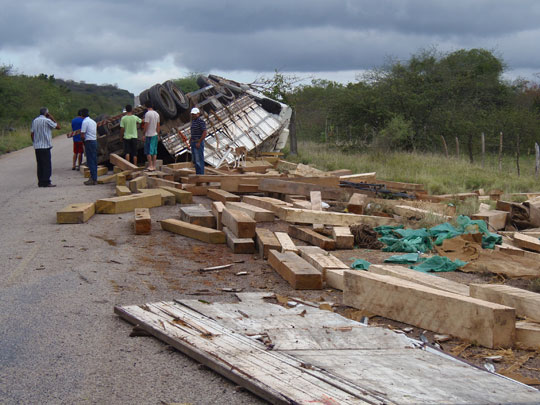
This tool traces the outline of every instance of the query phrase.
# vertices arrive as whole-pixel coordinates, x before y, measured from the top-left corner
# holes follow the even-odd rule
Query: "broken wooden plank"
[[[136,208],[134,211],[134,226],[135,234],[140,235],[147,235],[151,233],[151,221],[150,212],[148,208]]]
[[[336,249],[354,249],[354,236],[351,232],[349,227],[332,227],[332,237],[335,241],[335,245]]]
[[[176,198],[174,194],[164,189],[160,188],[152,189],[140,188],[138,191],[141,193],[159,193],[162,199],[162,205],[176,205]]]
[[[192,203],[192,193],[189,192],[184,190],[173,187],[165,186],[161,186],[158,188],[160,188],[167,191],[171,193],[175,196],[176,200],[177,203],[184,204],[188,204]]]
[[[298,253],[299,251],[298,249],[288,234],[283,232],[275,232],[275,236],[280,244],[280,250],[281,252],[285,252],[289,251],[294,253]]]
[[[433,274],[420,272],[403,266],[380,264],[381,265],[371,264],[368,271],[373,273],[395,277],[429,287],[465,296],[469,296],[469,286],[443,278]]]
[[[532,322],[524,321],[517,321],[516,324],[516,337],[515,339],[517,347],[522,349],[529,350],[533,350],[540,351],[540,324]]]
[[[224,190],[218,189],[211,189],[207,191],[207,197],[215,201],[219,201],[223,203],[224,204],[229,201],[236,202],[240,202],[240,197]]]
[[[279,218],[290,223],[313,224],[315,222],[327,225],[342,226],[347,226],[361,224],[366,224],[374,227],[382,225],[397,225],[400,223],[393,218],[353,214],[334,212],[320,212],[309,210],[305,210],[286,207],[279,207]]]
[[[256,240],[259,254],[262,258],[267,259],[269,250],[273,249],[278,251],[281,250],[281,245],[279,241],[276,237],[274,233],[268,229],[264,228],[256,228]]]
[[[161,206],[161,195],[157,193],[153,194],[149,193],[133,194],[124,196],[101,199],[96,201],[96,212],[102,214],[115,214],[129,212],[133,211],[137,208],[152,208]]]
[[[129,189],[130,189],[132,193],[136,193],[140,189],[146,189],[147,187],[147,177],[142,175],[138,177],[129,181]]]
[[[344,304],[360,309],[366,310],[385,317],[436,332],[449,334],[467,340],[476,342],[488,348],[511,347],[515,336],[515,310],[512,308],[428,287],[393,277],[375,274],[370,272],[360,272],[346,271],[345,275]]]
[[[117,185],[115,188],[116,197],[117,196],[124,196],[132,194],[131,191],[127,186],[123,185]]]
[[[275,250],[270,250],[268,258],[269,263],[273,269],[295,289],[322,289],[322,274],[310,264],[295,253],[290,251],[284,252],[282,253]]]
[[[162,229],[171,232],[194,239],[213,244],[223,244],[227,241],[224,232],[209,228],[174,219],[161,220]]]
[[[191,206],[184,206],[180,207],[180,219],[185,222],[192,224],[201,226],[209,228],[216,228],[216,219],[212,212],[203,206],[201,205],[193,205]]]
[[[109,160],[111,164],[120,168],[123,170],[139,170],[138,166],[137,166],[133,164],[116,154],[112,153],[109,156]]]
[[[538,238],[524,234],[524,233],[515,232],[513,236],[514,241],[518,247],[525,249],[531,250],[536,252],[540,252],[540,241]]]
[[[489,210],[487,211],[483,211],[475,214],[471,216],[471,219],[476,220],[484,220],[490,229],[491,230],[498,231],[504,229],[506,225],[507,220],[509,216],[509,213],[505,211],[495,210]]]
[[[517,315],[529,318],[532,320],[540,322],[540,294],[530,291],[506,285],[482,284],[470,284],[470,296],[487,301],[515,308]]]
[[[238,254],[250,254],[255,252],[255,244],[253,238],[239,238],[234,235],[227,227],[223,227],[223,231],[226,236],[226,242],[228,246],[232,251],[233,253]]]
[[[256,222],[245,213],[240,211],[238,211],[225,207],[222,213],[222,224],[227,227],[236,237],[241,238],[254,238],[255,234]]]
[[[272,222],[275,220],[275,216],[273,212],[253,205],[242,202],[226,202],[225,206],[235,210],[245,212],[249,216],[256,222]]]
[[[316,232],[312,228],[289,225],[288,234],[292,237],[306,242],[312,245],[317,246],[325,250],[335,250],[336,245],[335,240],[327,237]]]
[[[61,210],[57,212],[57,224],[75,224],[87,222],[95,213],[95,203],[74,203],[76,204],[71,204],[65,207]]]

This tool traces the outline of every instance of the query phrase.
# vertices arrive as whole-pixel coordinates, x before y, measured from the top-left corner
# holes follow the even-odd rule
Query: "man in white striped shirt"
[[[60,129],[60,125],[56,121],[49,112],[47,108],[44,107],[40,109],[40,115],[33,120],[31,130],[31,137],[35,151],[37,166],[38,187],[55,187],[55,185],[51,183],[50,179],[52,172],[51,156],[52,140],[52,129]]]

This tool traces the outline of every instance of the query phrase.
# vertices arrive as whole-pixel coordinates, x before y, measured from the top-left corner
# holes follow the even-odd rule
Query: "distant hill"
[[[120,89],[113,85],[98,85],[59,79],[43,74],[32,76],[13,74],[10,67],[0,66],[0,100],[2,100],[2,108],[0,108],[0,128],[28,126],[32,119],[38,115],[40,107],[46,106],[58,121],[70,121],[76,114],[79,109],[85,107],[89,109],[92,117],[103,114],[113,115],[121,112],[124,105],[133,103],[133,94],[125,90]]]

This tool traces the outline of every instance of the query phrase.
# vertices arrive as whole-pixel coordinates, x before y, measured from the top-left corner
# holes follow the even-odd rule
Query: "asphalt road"
[[[145,268],[140,254],[155,245],[151,237],[135,237],[131,229],[132,214],[97,215],[84,225],[56,225],[56,211],[71,203],[92,201],[113,195],[114,185],[84,186],[81,174],[71,170],[72,148],[71,140],[62,137],[54,139],[52,180],[57,188],[37,188],[35,153],[29,148],[0,157],[0,404],[30,403],[35,404],[251,404],[262,403],[256,396],[237,390],[235,385],[210,370],[202,368],[194,361],[152,337],[128,337],[133,327],[113,314],[114,305],[141,304],[158,300],[171,300],[182,296],[182,280],[154,265]],[[192,264],[187,259],[175,259],[176,269]],[[167,216],[179,208],[171,207],[168,212],[164,207],[160,215]]]

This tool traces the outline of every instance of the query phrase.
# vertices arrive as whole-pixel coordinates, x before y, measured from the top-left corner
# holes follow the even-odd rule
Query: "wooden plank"
[[[506,225],[507,220],[509,216],[509,213],[505,211],[495,210],[489,210],[487,211],[483,211],[475,214],[471,216],[471,219],[476,220],[484,220],[488,226],[491,231],[498,231],[504,229]]]
[[[127,182],[126,174],[120,173],[119,172],[116,176],[116,184],[120,186],[126,186]]]
[[[214,189],[218,187],[216,186],[200,186],[189,184],[183,184],[181,188],[192,193],[193,196],[206,196],[208,192],[209,189]]]
[[[132,193],[136,193],[140,189],[146,189],[148,185],[147,181],[147,177],[143,175],[129,181],[129,189],[130,189]]]
[[[532,320],[540,322],[540,294],[526,290],[506,285],[480,284],[470,284],[470,296],[487,301],[496,303],[514,308],[518,316],[526,317]]]
[[[74,224],[87,222],[95,213],[95,203],[74,203],[76,204],[71,204],[65,207],[61,210],[57,212],[57,224]]]
[[[124,196],[132,194],[130,189],[127,186],[123,185],[117,185],[115,189],[116,196]]]
[[[316,232],[312,229],[307,227],[302,227],[290,225],[288,229],[288,234],[292,237],[306,242],[319,247],[325,250],[335,250],[335,240],[327,237]]]
[[[317,184],[289,181],[274,179],[265,179],[260,180],[259,187],[260,191],[270,192],[284,194],[296,194],[305,196],[309,196],[311,191],[320,191],[323,199],[336,200],[348,200],[353,192],[345,188],[321,186]]]
[[[173,188],[182,189],[182,185],[183,184],[172,181],[164,179],[153,177],[149,177],[151,178],[147,178],[147,187],[150,188],[156,188],[169,187]]]
[[[99,177],[98,178],[97,180],[98,184],[104,184],[116,182],[117,176],[116,174],[110,174],[112,175],[107,175]]]
[[[392,218],[374,216],[362,215],[334,212],[320,212],[309,210],[305,210],[286,207],[280,207],[278,212],[280,219],[291,223],[312,224],[315,222],[327,225],[342,226],[347,226],[361,224],[366,224],[374,227],[382,225],[399,225],[399,221]]]
[[[536,252],[540,252],[540,241],[538,238],[521,233],[517,232],[513,235],[514,240],[518,247],[525,249],[528,249]]]
[[[151,233],[151,221],[150,212],[148,208],[136,208],[134,211],[134,226],[135,234],[140,235],[147,235]]]
[[[256,228],[256,240],[259,254],[262,258],[267,259],[269,250],[273,249],[278,251],[281,249],[281,245],[275,235],[271,230],[264,228]]]
[[[236,237],[241,238],[254,238],[255,234],[256,222],[245,213],[240,211],[238,211],[224,207],[222,215],[222,224],[227,227]]]
[[[227,227],[223,227],[223,231],[226,236],[226,242],[228,246],[232,251],[233,253],[238,254],[250,254],[255,252],[255,244],[253,238],[239,238],[234,235]]]
[[[245,212],[249,216],[256,222],[272,222],[275,220],[275,216],[273,212],[253,205],[242,202],[226,202],[225,206],[235,210]]]
[[[354,236],[351,232],[349,227],[332,227],[332,237],[335,241],[336,249],[354,249]]]
[[[193,205],[191,206],[184,206],[180,207],[180,219],[185,222],[209,228],[216,228],[216,219],[212,212],[203,206],[201,205]]]
[[[162,201],[162,205],[176,205],[176,198],[174,194],[168,191],[161,188],[153,189],[148,189],[142,188],[138,190],[141,193],[158,193],[161,195]]]
[[[216,201],[212,202],[212,212],[216,219],[216,226],[218,230],[222,230],[223,226],[222,221],[222,214],[223,210],[225,207],[223,203],[219,201]]]
[[[292,205],[293,208],[297,208],[301,209],[312,210],[312,205],[310,201],[304,200],[292,199],[288,199],[288,200]],[[323,225],[321,224],[320,224],[318,225]]]
[[[268,261],[272,268],[295,289],[322,289],[322,274],[305,260],[293,252],[288,251],[282,253],[272,249],[269,252]]]
[[[347,305],[372,312],[378,315],[436,332],[449,334],[467,340],[476,342],[488,348],[511,347],[515,336],[515,310],[512,308],[428,287],[393,277],[375,274],[370,272],[360,272],[346,271],[345,278],[343,301]]]
[[[378,184],[384,184],[388,190],[392,191],[403,192],[408,192],[406,191],[415,192],[425,192],[425,187],[423,184],[407,183],[390,181],[377,179],[376,182]]]
[[[192,203],[192,195],[193,194],[188,191],[183,190],[173,187],[166,186],[162,186],[158,188],[160,188],[167,191],[171,193],[175,196],[176,202],[182,204],[188,204]]]
[[[97,168],[97,176],[103,176],[107,174],[108,172],[108,167],[99,165]],[[89,178],[90,176],[90,172],[88,167],[84,166],[83,172],[83,176],[86,178]]]
[[[310,198],[311,206],[307,208],[316,211],[322,211],[322,201],[321,192],[317,190],[315,191],[311,191],[310,194]],[[320,230],[324,228],[324,225],[322,224],[317,223],[313,223],[313,229],[316,230]]]
[[[268,197],[250,196],[242,196],[242,202],[262,208],[272,212],[276,215],[281,207],[292,207],[292,204],[276,199]]]
[[[215,201],[219,201],[223,203],[224,204],[229,201],[240,202],[240,197],[224,190],[218,189],[211,189],[207,191],[207,197]]]
[[[469,286],[428,273],[425,273],[410,269],[404,266],[390,265],[380,264],[382,265],[373,264],[369,267],[368,271],[373,273],[395,277],[429,287],[465,296],[469,296]]]
[[[189,169],[194,167],[193,163],[191,162],[178,162],[180,163],[175,163],[169,164],[166,166],[174,170],[175,169],[183,169],[187,168]]]
[[[355,193],[351,196],[347,206],[347,211],[350,213],[361,215],[364,213],[364,208],[366,204],[367,197],[365,194]]]
[[[376,180],[376,172],[371,172],[369,173],[354,174],[348,175],[344,175],[340,176],[340,181],[345,181],[359,183],[374,183]]]
[[[351,268],[336,257],[326,252],[320,253],[314,253],[305,251],[301,251],[301,257],[304,259],[319,271],[323,276],[323,280],[327,279],[326,278],[326,274],[328,270],[347,270]]]
[[[516,346],[523,349],[540,351],[540,324],[531,322],[523,321],[517,321],[516,324]]]
[[[511,206],[515,203],[499,200],[496,202],[496,206],[495,209],[499,211],[503,211],[510,212],[511,210]]]
[[[133,211],[137,208],[152,208],[161,206],[161,195],[157,193],[153,194],[149,193],[139,194],[131,194],[131,195],[101,199],[96,201],[96,212],[102,214],[115,214],[129,212]]]
[[[298,253],[299,251],[298,249],[288,234],[283,232],[275,232],[275,236],[278,241],[280,245],[280,249],[278,249],[282,252],[286,252],[289,251],[294,253]]]
[[[213,244],[223,244],[227,241],[224,232],[209,228],[189,223],[175,219],[167,219],[160,222],[163,230],[164,230],[194,239]]]
[[[339,290],[344,291],[344,273],[348,270],[338,269],[328,269],[325,275],[325,280],[326,286]]]
[[[395,214],[405,217],[409,219],[422,219],[428,217],[433,217],[443,222],[448,221],[452,218],[451,217],[443,214],[420,208],[413,207],[405,205],[397,205],[392,208]]]
[[[124,159],[116,154],[112,153],[109,156],[109,160],[111,164],[120,168],[123,170],[139,170],[139,168],[135,165]]]

